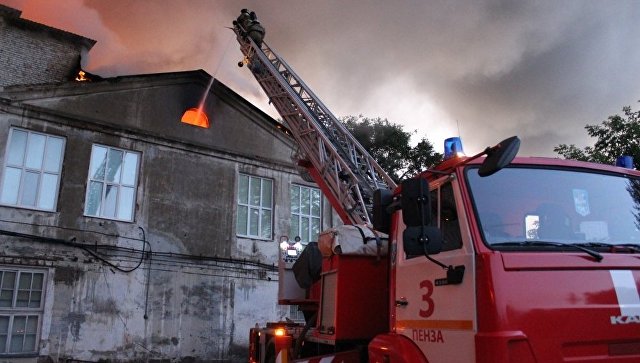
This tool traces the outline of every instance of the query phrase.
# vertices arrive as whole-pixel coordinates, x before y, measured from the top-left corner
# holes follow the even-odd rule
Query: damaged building
[[[152,361],[173,362],[246,361],[249,329],[257,322],[293,317],[294,309],[277,304],[279,238],[299,234],[305,242],[315,239],[319,230],[335,222],[334,213],[315,185],[302,179],[291,158],[296,147],[283,126],[202,70],[105,78],[82,72],[79,55],[90,51],[95,41],[21,18],[20,11],[0,5],[0,180],[0,362]],[[202,110],[194,109],[207,94]]]

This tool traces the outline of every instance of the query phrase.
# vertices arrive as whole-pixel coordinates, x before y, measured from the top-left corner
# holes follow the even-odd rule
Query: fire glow
[[[185,111],[181,119],[181,122],[184,123],[204,128],[209,128],[210,124],[207,116],[201,108],[190,108]]]

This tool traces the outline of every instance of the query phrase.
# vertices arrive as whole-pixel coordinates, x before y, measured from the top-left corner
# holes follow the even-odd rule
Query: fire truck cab
[[[308,331],[291,327],[285,335],[292,343],[283,347],[289,358],[300,358],[300,362],[322,361],[364,362],[638,362],[640,356],[640,171],[599,164],[546,158],[518,157],[500,171],[482,177],[483,159],[469,160],[453,157],[436,168],[404,182],[389,196],[375,206],[385,210],[375,227],[389,233],[388,255],[383,257],[337,255],[325,256],[320,282],[319,311]]]
[[[431,217],[428,225],[437,227],[443,238],[441,248],[429,251],[428,243],[421,246],[407,229],[405,210],[395,212],[392,220],[390,288],[390,333],[377,335],[369,345],[369,361],[378,362],[640,362],[640,173],[634,170],[604,165],[546,158],[516,158],[509,166],[490,176],[481,178],[479,161],[454,167],[448,174],[428,173]],[[416,253],[423,247],[426,253]]]

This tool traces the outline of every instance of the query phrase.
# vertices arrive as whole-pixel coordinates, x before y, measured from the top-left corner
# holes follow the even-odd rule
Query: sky
[[[413,143],[425,137],[441,152],[444,138],[461,135],[466,153],[474,154],[514,134],[521,138],[520,156],[558,156],[552,149],[562,143],[586,146],[595,142],[586,134],[585,125],[600,123],[626,106],[640,107],[640,2],[633,0],[548,0],[534,1],[474,0],[460,1],[438,0],[303,0],[56,0],[0,0],[2,4],[22,10],[22,17],[93,39],[97,42],[82,63],[86,70],[104,77],[203,69],[266,112],[277,118],[277,114],[248,70],[236,66],[242,56],[230,26],[243,7],[255,11],[266,31],[265,42],[283,58],[336,116],[359,115],[385,118],[415,133]]]

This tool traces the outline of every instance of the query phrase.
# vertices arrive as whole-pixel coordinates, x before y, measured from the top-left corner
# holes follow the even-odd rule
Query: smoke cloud
[[[46,0],[0,1],[4,4],[24,10],[22,17],[98,40],[85,63],[88,71],[105,76],[204,69],[264,110],[277,117],[249,72],[235,65],[242,57],[229,26],[242,7],[252,9],[266,29],[266,42],[284,58],[337,116],[362,114],[369,117],[383,117],[417,131],[415,142],[425,135],[439,150],[443,139],[461,133],[467,153],[475,153],[511,135],[518,135],[522,140],[521,155],[553,156],[553,147],[560,143],[590,144],[583,125],[598,123],[628,104],[635,108],[640,97],[640,21],[640,8],[635,1],[541,1],[529,2],[494,0],[468,1],[402,1],[382,2],[326,0],[300,1],[146,0],[68,0],[52,2]]]

